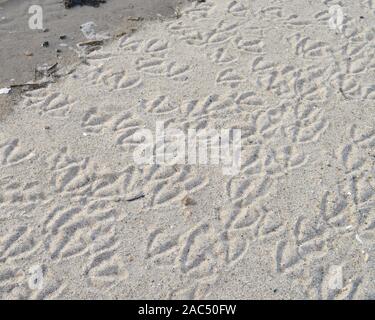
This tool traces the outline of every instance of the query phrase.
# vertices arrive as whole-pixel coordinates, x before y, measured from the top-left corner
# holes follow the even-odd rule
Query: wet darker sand
[[[129,17],[141,17],[145,19],[152,19],[159,16],[170,17],[175,14],[175,8],[184,4],[188,0],[109,0],[98,7],[84,6],[75,6],[70,9],[65,9],[63,1],[53,0],[37,0],[32,3],[42,5],[43,11],[43,30],[31,30],[27,24],[31,15],[28,12],[31,3],[25,0],[0,0],[0,36],[1,40],[0,53],[1,68],[0,77],[0,87],[6,87],[12,84],[18,84],[35,80],[35,69],[44,64],[52,65],[57,62],[61,65],[69,63],[76,59],[76,53],[71,49],[79,42],[85,39],[80,29],[81,25],[89,21],[94,21],[97,32],[107,32],[113,37],[130,31],[137,28],[142,21],[135,19],[129,20]],[[48,47],[42,47],[42,43],[48,43]]]

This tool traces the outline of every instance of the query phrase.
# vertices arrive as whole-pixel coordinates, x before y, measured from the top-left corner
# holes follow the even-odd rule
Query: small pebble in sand
[[[183,198],[182,201],[183,205],[186,206],[191,206],[196,204],[196,202],[191,198],[187,196]]]
[[[369,258],[369,254],[368,253],[364,253],[364,261],[367,262],[368,262]]]

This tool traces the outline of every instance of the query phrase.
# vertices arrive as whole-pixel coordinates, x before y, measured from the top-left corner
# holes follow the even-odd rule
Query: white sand
[[[254,0],[250,1],[220,0],[190,5],[179,20],[147,23],[140,31],[91,54],[86,65],[80,66],[76,72],[48,88],[26,93],[23,100],[0,125],[0,298],[126,298],[173,298],[288,299],[375,298],[374,266],[375,190],[375,4],[371,1]],[[226,177],[218,166],[135,166],[132,135],[139,128],[154,128],[157,120],[166,120],[170,128],[240,128],[242,132],[242,168],[238,175]],[[342,32],[329,28],[329,7],[340,2],[345,14]],[[41,286],[29,285],[30,273],[40,272],[43,279]],[[131,202],[126,201],[143,194],[143,198]]]

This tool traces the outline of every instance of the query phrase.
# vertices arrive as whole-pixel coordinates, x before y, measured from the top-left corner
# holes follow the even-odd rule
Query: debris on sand
[[[64,5],[66,9],[72,8],[73,7],[77,5],[82,5],[80,6],[86,5],[94,7],[99,7],[101,3],[102,4],[107,2],[104,0],[64,0]]]
[[[54,74],[57,70],[58,63],[57,62],[51,65],[44,64],[44,65],[36,67],[35,72],[35,81],[37,77],[37,76],[48,77],[49,77]]]
[[[19,84],[11,85],[11,89],[16,89],[20,88],[23,91],[28,91],[37,90],[43,88],[45,88],[52,82],[48,81],[44,81],[46,82],[36,83],[31,83]]]
[[[185,196],[182,200],[183,205],[186,206],[191,206],[196,205],[196,202],[191,198],[187,196]]]
[[[144,195],[143,193],[139,195],[132,198],[127,199],[126,201],[128,202],[132,202],[140,199],[145,198],[145,193]]]
[[[8,94],[11,90],[11,88],[1,88],[0,91],[0,95],[4,94]]]
[[[83,53],[87,55],[88,54],[96,50],[100,50],[101,49],[104,42],[103,40],[91,40],[89,41],[79,42],[77,45],[77,46],[81,51]]]
[[[90,41],[79,42],[77,45],[80,47],[89,46],[99,46],[104,44],[104,41],[102,40],[92,40]]]
[[[130,16],[129,18],[128,16],[128,21],[135,21],[140,22],[138,21],[142,21],[145,19],[142,17],[136,17]]]
[[[95,22],[91,21],[85,23],[80,26],[80,29],[82,33],[87,40],[105,40],[110,38],[110,36],[108,33],[102,32],[97,33],[95,29],[96,26]]]

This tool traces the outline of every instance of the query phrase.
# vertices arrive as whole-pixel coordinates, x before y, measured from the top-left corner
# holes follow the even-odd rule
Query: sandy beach
[[[0,59],[2,63],[0,78],[0,87],[16,83],[24,83],[33,79],[35,70],[40,65],[59,62],[66,64],[76,61],[75,44],[86,39],[80,30],[80,26],[88,22],[95,22],[97,31],[108,34],[112,38],[120,34],[130,32],[132,28],[136,29],[140,21],[127,19],[131,17],[135,18],[154,19],[161,17],[170,17],[174,15],[176,8],[183,5],[186,1],[182,0],[110,0],[98,7],[84,6],[75,6],[67,11],[64,7],[63,1],[55,0],[36,0],[31,2],[23,0],[1,0],[0,5],[0,32],[1,42]],[[41,30],[33,30],[29,28],[29,21],[32,16],[29,12],[30,5],[40,5],[43,9],[43,26]],[[49,43],[48,47],[41,47],[45,41]]]
[[[96,8],[86,6],[64,9],[60,1],[39,1],[44,8],[45,30],[30,30],[21,23],[29,14],[27,1],[0,1],[1,72],[0,87],[11,91],[0,96],[0,299],[371,299],[375,298],[375,16],[375,3],[371,1],[302,0],[110,1]],[[207,163],[196,161],[189,133],[210,133],[214,130],[220,137],[210,135],[207,145],[211,147]],[[222,162],[227,131],[231,163]],[[79,26],[94,21],[95,27],[88,38]],[[220,162],[213,157],[215,147],[220,148]],[[35,76],[35,68],[44,64],[46,68]],[[97,41],[93,44],[76,45],[88,41]]]

